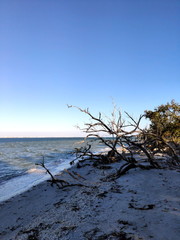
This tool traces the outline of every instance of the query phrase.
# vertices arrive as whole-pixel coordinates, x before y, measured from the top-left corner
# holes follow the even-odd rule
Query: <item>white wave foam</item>
[[[28,190],[32,187],[46,180],[50,179],[50,177],[43,168],[41,171],[41,169],[31,168],[31,169],[27,171],[25,175],[13,178],[6,182],[1,185],[0,186],[0,202],[7,200]],[[67,161],[62,163],[57,167],[55,169],[51,166],[46,165],[50,170],[53,175],[55,175],[57,174],[66,168],[66,169],[70,167],[70,165],[69,163],[71,159],[69,159],[67,163]]]
[[[39,174],[40,173],[44,173],[46,171],[42,169],[32,168],[28,170],[27,170],[26,174],[27,173],[31,174],[29,173],[35,173]]]

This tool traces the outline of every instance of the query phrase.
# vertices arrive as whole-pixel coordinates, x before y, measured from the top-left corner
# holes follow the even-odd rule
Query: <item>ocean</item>
[[[75,159],[75,155],[72,154],[74,148],[80,147],[83,143],[84,138],[0,138],[0,202],[8,199],[27,190],[33,186],[43,181],[47,180],[49,176],[44,169],[36,164],[42,162],[43,158],[46,166],[50,171],[54,174],[58,173],[64,169],[70,167],[70,162]],[[93,151],[98,152],[103,151],[104,146],[98,142],[93,145]]]

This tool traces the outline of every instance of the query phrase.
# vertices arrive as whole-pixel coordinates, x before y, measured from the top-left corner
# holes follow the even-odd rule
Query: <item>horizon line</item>
[[[0,136],[0,138],[84,138],[84,136]]]

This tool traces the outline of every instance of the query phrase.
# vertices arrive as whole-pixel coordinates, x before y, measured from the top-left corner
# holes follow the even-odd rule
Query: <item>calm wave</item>
[[[34,164],[41,162],[45,158],[45,164],[54,174],[70,166],[69,162],[76,158],[72,154],[73,150],[81,145],[84,139],[82,138],[0,138],[0,202],[11,197],[30,188],[31,187],[48,178],[48,177],[44,170],[39,166]],[[95,144],[94,151],[99,151],[104,147],[100,144]]]

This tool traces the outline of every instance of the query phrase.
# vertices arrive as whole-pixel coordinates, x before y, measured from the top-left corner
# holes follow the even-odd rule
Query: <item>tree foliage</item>
[[[145,117],[149,119],[151,122],[150,126],[149,131],[150,132],[163,139],[167,142],[173,142],[179,144],[180,142],[180,105],[173,100],[171,102],[164,105],[161,105],[154,109],[154,111],[145,111]]]

